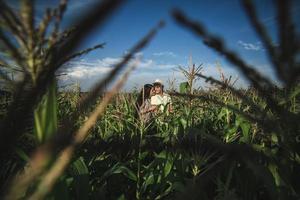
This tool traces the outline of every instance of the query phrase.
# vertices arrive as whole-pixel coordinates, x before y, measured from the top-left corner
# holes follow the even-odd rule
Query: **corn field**
[[[61,30],[60,26],[67,6],[67,1],[62,0],[56,8],[48,9],[40,23],[34,23],[35,8],[33,0],[20,0],[20,13],[16,13],[5,1],[0,0],[0,77],[3,82],[0,104],[0,198],[9,199],[189,199],[300,199],[300,66],[299,61],[300,39],[290,16],[291,1],[281,0],[275,2],[278,14],[279,46],[274,46],[266,29],[258,19],[256,9],[251,0],[241,1],[251,24],[265,48],[273,68],[282,84],[280,86],[273,83],[270,78],[261,74],[227,47],[222,39],[212,34],[200,23],[200,19],[192,20],[182,10],[174,9],[170,15],[179,26],[195,35],[209,47],[222,55],[243,74],[250,83],[248,89],[236,89],[234,85],[235,81],[223,76],[221,80],[203,75],[204,66],[179,67],[179,71],[186,77],[187,85],[193,85],[195,80],[202,79],[211,84],[210,90],[188,88],[180,91],[167,91],[172,97],[174,110],[171,114],[161,113],[145,124],[137,115],[136,101],[139,91],[125,92],[120,91],[131,73],[139,63],[128,64],[137,53],[151,43],[165,24],[161,21],[133,46],[118,64],[88,92],[81,92],[79,86],[62,91],[58,89],[57,72],[68,61],[100,48],[106,48],[104,43],[75,53],[81,42],[96,26],[101,28],[111,15],[117,14],[119,7],[127,2],[118,0],[107,0],[101,1],[78,19],[74,21],[70,29]],[[9,77],[9,73],[17,74],[17,78]],[[109,90],[105,89],[107,84],[113,84]]]

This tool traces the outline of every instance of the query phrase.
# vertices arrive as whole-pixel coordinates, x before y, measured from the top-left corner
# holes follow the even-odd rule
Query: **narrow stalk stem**
[[[141,150],[142,146],[143,134],[144,130],[143,129],[144,124],[142,121],[142,128],[140,128],[139,135],[138,148],[137,165],[137,177],[136,194],[136,199],[140,199],[141,198],[140,196],[141,180],[140,173],[141,175]]]

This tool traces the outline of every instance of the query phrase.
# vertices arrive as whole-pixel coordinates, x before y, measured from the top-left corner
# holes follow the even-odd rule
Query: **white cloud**
[[[64,81],[66,80],[75,79],[87,79],[91,77],[92,76],[99,76],[100,74],[107,73],[111,68],[109,64],[103,62],[87,62],[83,60],[79,61],[77,61],[69,62],[59,73],[65,74],[59,78]]]
[[[152,59],[148,59],[143,61],[142,60],[139,64],[139,67],[143,67],[146,68],[154,65],[154,61]]]
[[[59,77],[61,85],[64,85],[73,82],[79,82],[83,90],[87,90],[93,86],[97,82],[106,76],[111,69],[118,63],[123,59],[120,57],[108,57],[101,59],[87,62],[89,61],[82,60],[69,62],[59,73],[65,74]],[[126,89],[129,90],[135,86],[145,83],[151,83],[154,79],[158,78],[167,80],[167,78],[172,71],[172,69],[177,66],[173,64],[158,64],[155,60],[149,59],[141,59],[138,63],[137,69],[133,72],[125,86]],[[135,62],[133,58],[128,64],[131,65]]]
[[[81,88],[85,91],[92,87],[94,84],[106,76],[108,73],[122,58],[114,57],[107,57],[105,58],[88,62],[84,60],[70,62],[65,68],[64,66],[63,73],[67,74],[64,76],[60,76],[61,83],[63,85],[74,82],[79,82]],[[186,81],[182,73],[174,70],[179,64],[166,63],[168,64],[159,64],[156,60],[150,59],[141,59],[136,70],[133,71],[124,87],[125,90],[130,90],[135,87],[140,88],[144,84],[151,83],[158,78],[164,81],[167,89],[168,87],[168,80],[175,78],[177,87],[180,82]],[[239,79],[235,85],[237,87],[246,87],[248,84],[244,77],[236,68],[222,64],[221,69],[226,78],[232,76],[231,80]],[[203,63],[203,74],[214,78],[220,80],[220,73],[215,63]],[[270,76],[270,67],[266,65],[255,63],[255,68],[263,74]],[[209,84],[204,82],[204,80],[199,80],[195,87],[204,86],[209,86]],[[132,64],[134,62],[133,60],[128,64]]]
[[[78,79],[84,78],[88,78],[92,76],[96,76],[100,74],[107,73],[111,69],[107,67],[100,67],[94,66],[96,67],[79,66],[75,66],[75,67],[70,68],[66,71],[67,75],[68,76],[74,78],[80,78]]]
[[[174,57],[178,56],[174,53],[170,51],[165,51],[163,52],[157,52],[152,54],[155,56],[164,56]]]
[[[166,65],[159,65],[153,66],[153,69],[157,70],[157,73],[153,72],[153,70],[145,70],[135,71],[130,77],[125,87],[125,88],[129,90],[134,87],[141,88],[143,84],[151,83],[157,78],[161,79],[164,83],[167,89],[169,88],[168,81],[169,80],[175,79],[175,87],[179,90],[179,83],[187,80],[182,73],[177,70],[173,70],[179,65],[171,64]],[[246,87],[248,84],[239,71],[233,67],[222,65],[221,68],[222,72],[226,78],[232,77],[232,82],[237,79],[238,79],[234,86],[237,88]],[[220,72],[214,63],[203,63],[203,69],[202,73],[206,76],[216,78],[214,79],[220,80]],[[211,86],[210,84],[205,82],[203,79],[199,79],[194,86],[194,88],[202,87],[206,88]],[[166,69],[168,70],[161,70]]]
[[[107,57],[99,60],[97,60],[97,62],[93,65],[97,65],[105,67],[111,67],[115,65],[120,62],[122,58]]]
[[[63,79],[88,79],[90,78],[102,76],[109,72],[115,65],[119,63],[122,59],[121,57],[104,57],[106,58],[96,60],[94,61],[89,61],[89,62],[84,60],[76,61],[69,62],[63,70],[62,70],[64,74],[66,74]],[[147,60],[143,62],[139,62],[142,67],[146,67],[152,64],[153,60]],[[128,64],[132,64],[135,61],[131,60]]]
[[[78,82],[83,90],[87,90],[92,87],[95,83],[105,77],[115,64],[119,62],[121,58],[107,57],[102,59],[88,62],[84,60],[70,62],[63,70],[65,76],[61,76],[60,79],[63,84],[61,85],[72,82]],[[168,89],[168,80],[175,78],[177,86],[181,82],[185,81],[185,78],[181,72],[173,70],[179,65],[175,64],[158,64],[155,60],[149,59],[145,59],[140,61],[138,67],[130,76],[127,82],[124,87],[125,90],[130,90],[135,87],[140,88],[143,84],[152,83],[156,78],[162,79]],[[219,80],[219,72],[215,66],[215,64],[207,63],[202,64],[204,68],[203,73],[208,76],[211,76]],[[227,67],[221,67],[226,77],[232,76],[233,78],[237,77],[239,73],[235,69]],[[204,81],[199,81],[197,86],[209,85],[204,83]],[[129,64],[133,62],[132,60]]]
[[[250,50],[257,51],[263,50],[263,49],[260,42],[254,43],[256,44],[252,43],[247,43],[240,40],[237,42],[237,43],[246,50]]]

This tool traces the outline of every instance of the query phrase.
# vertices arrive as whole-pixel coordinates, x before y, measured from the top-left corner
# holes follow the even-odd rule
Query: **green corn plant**
[[[261,84],[255,82],[255,72],[249,77],[255,87],[242,90],[234,89],[231,79],[221,75],[221,82],[196,72],[195,77],[202,78],[216,86],[213,90],[207,91],[185,88],[184,94],[175,92],[172,97],[174,112],[168,115],[162,114],[148,124],[143,124],[135,115],[135,106],[136,93],[117,93],[127,76],[121,77],[114,90],[99,95],[110,81],[117,75],[134,53],[139,52],[155,33],[156,29],[133,48],[130,52],[103,81],[99,81],[90,93],[81,96],[80,90],[73,92],[62,92],[56,93],[57,89],[51,80],[44,91],[36,101],[31,112],[35,112],[34,132],[40,145],[32,155],[38,155],[41,161],[48,160],[46,167],[39,168],[39,160],[26,154],[25,148],[13,148],[25,162],[33,163],[26,173],[13,181],[10,192],[7,198],[20,197],[36,199],[180,199],[196,199],[200,197],[206,199],[297,199],[299,159],[297,146],[293,141],[293,132],[297,133],[297,127],[291,119],[291,114],[299,115],[299,85],[292,84],[291,88],[279,88],[263,97]],[[20,168],[14,160],[8,160],[0,168],[2,174],[15,174]],[[217,45],[213,46],[233,60],[239,59]],[[75,137],[65,139],[75,141],[61,144],[64,139],[60,133],[69,133]],[[219,42],[204,32],[205,41]],[[278,105],[288,111],[284,118],[277,108]],[[32,80],[39,82],[39,74],[35,71]],[[65,62],[78,54],[64,57],[61,62]],[[33,66],[32,61],[34,56],[30,55],[27,65]],[[186,96],[193,100],[193,104],[186,104]],[[22,133],[19,138],[23,141],[25,137]],[[283,79],[291,83],[287,78],[285,73]],[[271,105],[273,99],[279,102]],[[286,137],[287,132],[292,137]],[[99,114],[104,117],[98,119]],[[70,123],[70,127],[63,127]],[[4,114],[9,113],[9,108]],[[192,24],[199,29],[198,25]],[[269,128],[270,123],[273,127]]]
[[[258,34],[267,50],[273,68],[276,72],[278,78],[283,82],[283,88],[279,88],[267,77],[261,74],[232,51],[227,48],[222,40],[208,32],[202,24],[191,20],[180,11],[176,10],[173,14],[175,20],[183,26],[189,29],[203,40],[206,45],[226,57],[226,59],[239,69],[242,73],[250,82],[253,87],[257,92],[259,98],[262,99],[266,106],[265,108],[238,90],[224,82],[198,74],[197,75],[205,80],[228,89],[231,93],[239,98],[251,108],[255,115],[240,111],[240,108],[229,105],[215,98],[196,96],[199,98],[216,103],[218,105],[227,107],[231,110],[242,115],[253,123],[257,123],[267,137],[275,138],[279,138],[277,146],[286,149],[286,151],[277,151],[276,156],[273,154],[266,153],[267,149],[272,152],[275,148],[266,144],[260,151],[246,145],[242,145],[236,149],[248,148],[248,156],[239,157],[235,158],[242,161],[250,170],[258,180],[264,184],[267,198],[276,199],[290,198],[295,199],[299,198],[299,194],[295,188],[300,188],[291,177],[296,175],[295,167],[288,170],[283,164],[284,163],[290,166],[297,166],[297,157],[299,157],[299,152],[295,138],[298,132],[299,128],[296,121],[299,121],[299,115],[292,112],[280,103],[282,98],[288,100],[293,87],[299,87],[299,63],[295,60],[299,52],[299,45],[294,42],[300,40],[296,33],[291,18],[291,1],[277,1],[276,4],[278,16],[278,30],[280,37],[280,45],[278,48],[274,47],[268,33],[257,17],[257,13],[251,0],[243,0],[244,9],[254,29]],[[276,188],[279,176],[287,182]],[[249,125],[243,125],[241,129],[247,136]],[[268,168],[266,163],[273,163],[273,159],[277,163],[275,167]],[[287,91],[279,96],[275,94],[279,91]],[[244,124],[238,119],[237,124]],[[265,161],[259,164],[259,160]],[[258,152],[257,156],[252,156]],[[260,198],[258,193],[256,198]],[[290,49],[296,49],[292,52]],[[274,133],[276,136],[271,137]],[[287,171],[286,175],[283,171]]]
[[[6,5],[3,1],[0,2],[1,10],[1,21],[4,25],[1,24],[1,47],[4,46],[8,53],[8,55],[17,65],[20,70],[24,75],[20,82],[15,83],[14,100],[11,104],[11,108],[6,116],[1,126],[3,128],[2,137],[9,132],[11,137],[7,137],[7,143],[0,147],[9,146],[19,133],[23,132],[22,125],[24,128],[24,120],[35,104],[39,104],[35,112],[35,133],[39,142],[43,142],[51,136],[57,129],[56,102],[56,83],[51,83],[53,79],[53,74],[57,68],[61,66],[64,62],[88,52],[96,48],[102,47],[102,45],[79,52],[72,55],[67,55],[76,45],[73,38],[73,43],[69,43],[69,50],[65,49],[65,56],[61,55],[61,58],[56,60],[54,55],[58,47],[60,48],[66,44],[66,39],[70,32],[65,32],[59,35],[59,25],[64,11],[66,7],[66,1],[62,1],[56,10],[48,10],[43,20],[35,27],[34,18],[34,6],[33,2],[25,0],[21,2],[21,14],[20,16],[13,12],[10,7]],[[12,37],[15,37],[18,43],[14,46],[11,42],[11,38],[7,38],[3,31],[12,33]],[[15,108],[26,109],[19,113],[26,114],[17,118],[13,114]],[[13,127],[9,127],[9,124],[5,122],[14,117],[17,123]],[[53,31],[48,35],[47,28],[53,19]],[[77,31],[71,37],[78,36],[82,35],[83,31]],[[42,88],[46,86],[51,85],[49,90]],[[22,102],[26,102],[23,106],[17,105]],[[43,94],[44,91],[48,91],[46,95]],[[9,68],[9,65],[4,66]],[[0,63],[6,63],[4,61]],[[52,68],[48,66],[50,64]]]
[[[188,69],[183,68],[185,67],[179,66],[177,70],[183,74],[187,80],[189,88],[188,92],[189,94],[193,94],[194,85],[197,80],[199,77],[195,75],[198,74],[203,70],[202,64],[200,64],[197,68],[192,62],[192,57],[190,57],[190,66],[189,64]]]
[[[189,90],[190,92],[189,87],[189,86],[188,82],[184,82],[180,83],[180,87],[179,85],[180,90],[179,88],[180,93],[188,93]]]
[[[34,130],[35,136],[39,144],[43,143],[52,137],[52,133],[53,135],[57,130],[58,125],[57,106],[57,90],[56,81],[52,81],[54,82],[49,86],[48,92],[46,93],[37,107],[34,112]]]

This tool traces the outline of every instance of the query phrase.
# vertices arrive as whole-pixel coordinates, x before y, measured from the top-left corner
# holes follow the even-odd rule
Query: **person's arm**
[[[170,96],[168,96],[168,110],[171,114],[173,111],[172,101]]]
[[[140,108],[140,114],[144,114],[147,113],[147,108],[146,110],[144,105],[143,104]]]
[[[173,113],[173,107],[171,103],[170,103],[168,107],[170,113]]]
[[[148,110],[148,112],[152,112],[156,111],[158,106],[156,105],[151,105],[151,106]]]
[[[153,105],[152,105],[147,109],[145,109],[141,110],[141,114],[145,114],[150,112],[154,112],[156,110],[157,106]]]

